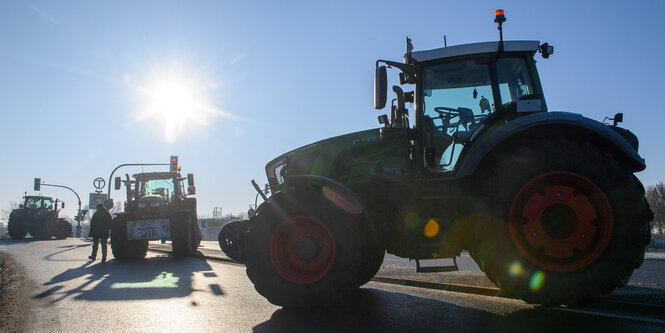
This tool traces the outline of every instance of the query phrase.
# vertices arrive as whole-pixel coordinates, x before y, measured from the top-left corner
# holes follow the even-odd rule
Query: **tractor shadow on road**
[[[584,316],[580,314],[565,313],[555,308],[531,306],[516,300],[505,300],[514,304],[505,304],[498,298],[489,298],[486,302],[490,305],[481,305],[475,297],[455,296],[450,298],[453,302],[448,302],[401,293],[369,288],[362,288],[343,302],[333,307],[315,309],[284,307],[275,311],[270,319],[254,327],[253,332],[436,332],[564,332],[568,330],[575,332],[584,330],[595,331],[615,331],[615,327],[623,331],[630,328],[630,324],[622,323],[623,319]]]
[[[69,269],[55,276],[43,285],[53,287],[35,296],[35,298],[44,298],[48,296],[52,303],[58,302],[69,297],[78,300],[103,301],[126,300],[163,299],[185,297],[195,291],[192,286],[192,277],[194,272],[211,270],[211,268],[205,261],[161,256],[141,260],[127,261],[110,260],[105,263],[98,261],[91,262],[89,261],[78,267]]]

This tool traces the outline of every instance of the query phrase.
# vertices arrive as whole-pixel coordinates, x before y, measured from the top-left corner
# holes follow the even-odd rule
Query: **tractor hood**
[[[269,162],[266,166],[266,172],[271,188],[275,191],[289,185],[288,176],[305,175],[313,175],[332,179],[350,186],[354,183],[368,177],[373,169],[376,162],[380,161],[387,168],[400,171],[405,169],[403,154],[406,149],[406,141],[407,130],[402,128],[378,128],[342,135],[313,143],[286,153]]]

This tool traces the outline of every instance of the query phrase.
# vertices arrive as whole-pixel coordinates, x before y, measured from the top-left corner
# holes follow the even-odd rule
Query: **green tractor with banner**
[[[72,235],[72,226],[66,219],[58,217],[60,209],[64,208],[64,202],[60,202],[58,199],[54,200],[50,197],[38,196],[30,196],[26,195],[22,204],[10,213],[8,221],[8,231],[10,236],[14,239],[24,239],[28,232],[35,240],[48,240],[55,236],[58,239],[63,239]]]
[[[177,256],[186,256],[197,250],[201,240],[197,219],[196,199],[187,196],[195,194],[193,174],[188,174],[186,178],[181,176],[179,172],[152,172],[135,174],[131,180],[128,174],[124,181],[119,177],[115,177],[115,190],[121,189],[121,183],[125,184],[127,199],[123,213],[117,213],[112,222],[111,233],[111,247],[114,257],[118,259],[139,259],[145,257],[148,249],[148,240],[171,240],[173,254]],[[184,180],[187,180],[188,185],[185,189]]]
[[[452,46],[415,52],[408,38],[404,62],[377,60],[375,75],[375,109],[383,109],[387,98],[387,67],[398,70],[400,85],[414,88],[406,92],[396,85],[390,114],[378,117],[382,127],[323,140],[283,154],[267,164],[266,171],[272,193],[269,198],[253,183],[264,200],[241,234],[241,256],[256,290],[274,304],[288,306],[326,305],[350,294],[377,274],[385,252],[415,260],[418,272],[440,272],[458,269],[455,265],[426,265],[429,259],[454,258],[467,249],[486,275],[506,293],[533,304],[577,304],[597,298],[627,283],[634,269],[640,266],[650,239],[649,222],[654,217],[644,197],[644,187],[633,174],[647,168],[644,160],[638,153],[638,139],[633,133],[616,125],[624,118],[619,113],[606,124],[573,113],[548,111],[534,58],[538,52],[546,59],[554,52],[550,45],[536,41],[503,41],[502,34],[499,41]],[[505,18],[502,10],[495,15],[500,31]],[[411,117],[405,103],[413,105]]]

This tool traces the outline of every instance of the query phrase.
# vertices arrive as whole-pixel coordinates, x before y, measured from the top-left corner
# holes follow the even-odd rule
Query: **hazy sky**
[[[222,206],[225,213],[246,211],[255,196],[249,180],[266,183],[264,164],[284,152],[324,138],[378,126],[378,112],[372,108],[372,76],[376,58],[402,60],[406,35],[412,38],[416,50],[442,47],[444,33],[449,45],[495,40],[499,38],[493,18],[495,8],[504,8],[508,19],[503,28],[506,40],[538,40],[555,45],[555,55],[546,60],[536,56],[549,109],[577,112],[597,121],[621,111],[625,114],[624,126],[634,131],[641,140],[640,151],[649,166],[637,176],[647,185],[664,180],[665,156],[663,150],[665,107],[663,90],[665,45],[665,1],[588,2],[584,1],[438,1],[298,1],[79,1],[3,1],[0,5],[0,154],[0,207],[6,207],[9,201],[19,201],[25,190],[32,194],[33,177],[75,188],[86,203],[94,177],[108,178],[112,168],[121,163],[167,163],[170,155],[178,155],[184,173],[195,173],[200,215],[210,215],[214,206]],[[76,198],[67,190],[43,188],[42,194],[62,198],[67,204],[66,215],[74,216]],[[183,104],[192,110],[161,115],[155,109],[175,109]],[[124,168],[119,175],[136,173],[141,168]],[[175,84],[191,92],[181,97]],[[114,191],[113,198],[123,200],[124,192]]]

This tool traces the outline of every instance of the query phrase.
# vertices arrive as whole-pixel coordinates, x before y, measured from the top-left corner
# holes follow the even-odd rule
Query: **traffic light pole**
[[[40,183],[41,186],[49,186],[53,187],[64,188],[69,190],[73,192],[76,196],[78,200],[78,214],[80,217],[81,213],[81,203],[80,196],[71,188],[66,186],[60,185],[50,184],[44,183]],[[79,223],[80,225],[80,220]]]

